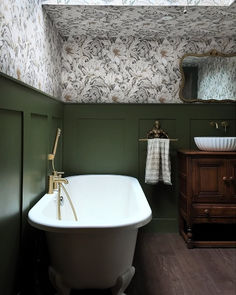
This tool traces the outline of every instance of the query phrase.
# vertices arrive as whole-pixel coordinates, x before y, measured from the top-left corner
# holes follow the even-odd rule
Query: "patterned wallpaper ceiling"
[[[208,6],[219,6],[230,5],[235,0],[42,0],[42,2],[49,4],[60,4],[81,5],[117,5],[142,6],[144,5],[149,6],[156,5],[161,6],[176,5],[174,6],[183,5],[192,5],[199,6],[203,5]]]
[[[140,37],[149,40],[160,38],[168,37],[172,38],[177,37],[183,37],[199,39],[205,39],[213,37],[217,37],[222,38],[227,37],[236,38],[236,2],[228,7],[188,6],[186,15],[183,12],[183,7],[179,6],[98,6],[76,5],[45,5],[43,6],[56,26],[63,39],[74,38],[81,35],[102,38],[115,38],[121,36],[129,36]]]

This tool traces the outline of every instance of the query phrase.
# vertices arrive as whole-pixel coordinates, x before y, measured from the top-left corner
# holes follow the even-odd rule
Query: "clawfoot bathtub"
[[[151,210],[139,182],[133,177],[114,175],[84,175],[67,177],[69,184],[65,186],[73,202],[78,219],[76,222],[68,202],[63,192],[60,209],[62,220],[57,219],[57,193],[44,195],[29,212],[28,217],[31,225],[46,232],[50,256],[49,278],[60,295],[69,295],[71,289],[111,289],[113,295],[124,295],[124,291],[133,277],[135,270],[132,264],[138,229],[148,223],[151,219]]]

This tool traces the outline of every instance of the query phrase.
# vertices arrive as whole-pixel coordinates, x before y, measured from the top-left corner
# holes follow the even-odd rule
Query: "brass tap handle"
[[[65,172],[60,172],[54,171],[53,175],[49,175],[49,185],[48,194],[52,194],[55,189],[58,189],[58,183],[59,185],[63,183],[68,184],[68,180],[65,178],[61,177],[61,175],[57,173],[59,173],[63,174]]]
[[[226,176],[222,176],[224,177],[222,178],[225,183],[227,181],[227,177]]]
[[[48,190],[48,194],[53,194],[53,188],[54,190],[53,185],[53,180],[54,176],[52,175],[50,175],[49,178]]]
[[[63,172],[54,171],[54,176],[59,177],[59,178],[63,176],[62,175],[65,173]]]
[[[221,124],[222,128],[223,126],[226,133],[227,130],[227,127],[229,127],[229,123],[226,121],[222,121]]]
[[[63,183],[68,184],[68,180],[66,178],[62,178],[58,176],[57,176],[55,177],[54,177],[53,181],[55,184],[59,183]]]

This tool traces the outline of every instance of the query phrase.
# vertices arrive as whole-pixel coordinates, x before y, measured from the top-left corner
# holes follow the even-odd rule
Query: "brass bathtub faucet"
[[[53,175],[49,175],[49,183],[48,194],[53,194],[53,190],[57,189],[58,188],[58,184],[63,183],[68,184],[68,180],[67,179],[62,177],[62,174],[64,174],[64,172],[59,172],[55,171],[54,170]]]
[[[61,129],[59,128],[58,127],[54,143],[52,154],[49,154],[48,156],[48,160],[50,160],[52,165],[53,174],[51,175],[49,175],[49,181],[48,194],[53,194],[53,190],[58,189],[58,184],[62,184],[63,183],[67,184],[68,182],[69,181],[61,176],[65,173],[63,172],[59,172],[55,170],[54,160],[55,158],[58,142],[59,138],[61,134]]]

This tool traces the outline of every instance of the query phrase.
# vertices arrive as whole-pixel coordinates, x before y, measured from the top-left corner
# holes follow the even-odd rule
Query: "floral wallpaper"
[[[64,102],[101,103],[180,103],[179,94],[179,87],[181,79],[181,74],[179,68],[179,60],[186,53],[203,53],[215,49],[221,52],[229,53],[236,52],[236,42],[232,39],[215,39],[213,38],[202,41],[183,38],[162,38],[158,40],[147,40],[134,37],[122,37],[106,39],[94,38],[82,35],[76,39],[71,39],[64,42],[62,53],[62,94]]]
[[[60,5],[53,8],[49,5],[44,5],[46,12],[42,9],[41,0],[0,0],[0,71],[7,74],[66,102],[107,103],[179,103],[179,85],[181,78],[179,67],[179,59],[185,52],[203,52],[213,49],[227,53],[236,51],[235,31],[236,21],[234,16],[236,4],[230,9],[223,7],[218,10],[201,7],[190,7],[187,16],[183,15],[182,7],[128,7],[111,6],[97,7],[78,6]],[[138,5],[148,1],[150,5],[157,2],[151,0],[136,1],[124,0],[121,5]],[[112,0],[96,1],[108,4],[116,3]],[[181,1],[165,0],[177,5]],[[188,0],[189,5],[196,0]]]
[[[208,5],[216,6],[218,5],[222,6],[225,5],[229,5],[235,0],[45,0],[41,2],[44,2],[48,4],[66,4],[87,5],[128,5],[132,6],[139,5],[150,5],[148,6],[155,5],[162,6],[162,5],[166,6],[167,5],[194,5],[198,6],[203,5],[207,6]]]
[[[236,57],[224,58],[217,57],[213,59],[209,59],[199,66],[198,71],[198,98],[205,99],[211,99],[214,92],[214,99],[222,100],[222,98],[227,99],[236,99]]]
[[[62,44],[61,39],[50,19],[42,9],[40,0],[29,1],[27,0],[0,0],[0,71],[17,79],[22,81],[55,97],[61,97],[61,89],[60,85],[61,73],[61,50]]]
[[[168,37],[172,38],[179,37],[205,39],[211,37],[219,38],[232,37],[236,37],[236,20],[235,16],[236,12],[236,5],[230,7],[189,7],[186,14],[183,13],[183,7],[176,7],[172,6],[162,7],[138,6],[140,7],[120,6],[93,6],[49,5],[44,5],[44,8],[50,16],[61,35],[65,39],[85,35],[92,37],[104,38],[102,39],[129,36],[133,36],[151,40]]]

